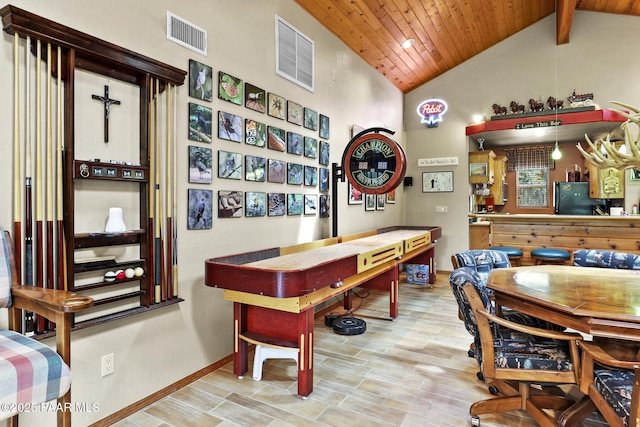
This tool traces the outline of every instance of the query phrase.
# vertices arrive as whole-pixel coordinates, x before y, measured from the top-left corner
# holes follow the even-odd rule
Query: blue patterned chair
[[[473,267],[462,267],[453,271],[450,277],[450,284],[463,317],[466,329],[473,335],[476,346],[475,355],[485,379],[491,380],[491,383],[503,396],[474,403],[470,409],[473,425],[479,425],[479,415],[527,408],[528,414],[541,425],[550,425],[556,421],[557,412],[546,413],[541,409],[550,409],[561,411],[569,407],[573,402],[561,396],[550,394],[530,388],[532,384],[545,386],[564,384],[577,384],[580,365],[577,343],[583,338],[579,334],[536,328],[512,322],[496,315],[488,290],[481,282],[479,275]]]
[[[583,351],[583,365],[580,383],[580,390],[589,396],[592,407],[600,412],[611,427],[640,427],[640,384],[635,385],[635,378],[640,378],[640,361],[621,361],[608,354],[600,347],[593,343],[581,342],[579,344]]]
[[[575,251],[573,255],[573,266],[607,268],[640,270],[640,256],[633,254],[608,250],[588,249],[581,249]]]
[[[92,306],[94,301],[88,297],[78,296],[70,292],[38,288],[33,286],[19,286],[11,242],[9,234],[0,228],[0,307],[9,309],[9,330],[0,330],[0,402],[4,404],[0,411],[0,419],[12,418],[11,425],[17,425],[17,413],[43,403],[58,399],[57,406],[66,409],[57,412],[57,421],[59,426],[71,426],[70,397],[71,373],[69,368],[70,360],[70,333],[73,313]],[[56,323],[56,346],[57,352],[41,342],[21,334],[22,310],[27,309]]]

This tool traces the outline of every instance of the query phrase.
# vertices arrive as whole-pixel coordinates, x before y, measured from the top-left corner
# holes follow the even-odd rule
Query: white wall
[[[409,93],[405,97],[405,119],[408,165],[407,176],[414,176],[414,185],[407,193],[407,225],[425,224],[442,226],[443,236],[437,247],[438,269],[451,270],[450,255],[468,248],[468,160],[469,142],[465,134],[465,127],[473,123],[472,119],[475,114],[490,116],[492,103],[508,105],[511,99],[523,104],[530,98],[544,98],[557,94],[556,98],[565,99],[575,90],[579,93],[594,93],[596,103],[602,108],[612,108],[611,100],[621,101],[636,106],[640,105],[640,86],[637,82],[637,72],[640,60],[628,46],[635,46],[640,40],[640,35],[636,30],[639,18],[609,14],[575,11],[570,44],[555,46],[555,15],[550,16]],[[444,99],[450,108],[438,128],[428,129],[422,126],[415,110],[422,100],[435,97]],[[421,193],[421,172],[434,170],[454,170],[454,193]],[[459,157],[459,166],[417,168],[417,159],[434,157]],[[638,203],[640,186],[627,182],[625,205],[630,212],[633,202]],[[436,214],[434,206],[448,206],[448,214]]]
[[[195,0],[180,3],[162,0],[90,2],[79,0],[52,0],[45,2],[14,0],[14,5],[81,31],[185,70],[191,58],[212,66],[215,73],[222,70],[329,116],[331,120],[331,162],[339,162],[353,123],[363,127],[382,126],[398,131],[393,138],[403,145],[403,96],[400,92],[290,0],[245,0],[231,3],[220,0]],[[213,229],[196,231],[186,230],[187,188],[209,188],[216,194],[218,190],[308,192],[283,184],[238,182],[231,188],[214,175],[212,185],[188,185],[187,148],[187,119],[188,89],[186,84],[178,89],[177,107],[178,167],[179,295],[186,300],[181,304],[72,333],[73,401],[100,403],[100,412],[73,414],[74,425],[85,425],[98,420],[232,353],[231,303],[222,300],[222,291],[204,286],[204,262],[206,258],[276,246],[282,246],[331,236],[331,219],[278,217],[274,218],[213,219]],[[316,42],[316,90],[311,93],[275,75],[274,42],[274,14],[280,15]],[[0,91],[6,100],[0,106],[0,196],[5,202],[0,210],[0,226],[11,230],[13,221],[11,208],[12,156],[12,116],[13,60],[12,37],[3,32],[0,44]],[[346,183],[339,185],[339,235],[404,223],[404,196],[402,188],[397,191],[397,203],[380,212],[364,212],[363,206],[347,206]],[[167,40],[165,32],[167,9],[208,31],[209,52],[206,58]],[[214,138],[211,148],[288,160],[287,155],[266,150],[256,155],[256,148]],[[109,353],[115,353],[115,375],[100,378],[100,357]],[[207,104],[214,111],[223,110],[246,117],[249,110],[215,99]],[[21,425],[41,425],[52,417],[48,415],[23,415]],[[98,113],[85,126],[102,129],[102,117]],[[263,115],[264,122],[291,129],[291,125]],[[114,136],[119,122],[115,106],[111,124]],[[89,99],[81,109],[101,108]],[[102,82],[93,88],[91,93],[102,93]],[[97,148],[102,142],[99,131]],[[123,206],[125,212],[134,206]]]

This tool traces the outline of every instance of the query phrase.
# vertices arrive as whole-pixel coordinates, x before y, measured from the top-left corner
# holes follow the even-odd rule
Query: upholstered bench
[[[571,259],[571,253],[565,250],[557,248],[552,248],[543,247],[531,250],[531,256],[534,260],[536,265],[543,264],[563,264]]]
[[[516,266],[521,266],[521,259],[523,255],[523,250],[514,247],[500,246],[495,246],[490,249],[506,253],[512,263]]]

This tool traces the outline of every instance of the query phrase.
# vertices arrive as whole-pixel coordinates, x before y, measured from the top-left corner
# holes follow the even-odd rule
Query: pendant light
[[[553,151],[551,155],[551,156],[553,160],[557,160],[561,159],[562,155],[561,151],[559,149],[558,142],[556,141],[554,150]]]

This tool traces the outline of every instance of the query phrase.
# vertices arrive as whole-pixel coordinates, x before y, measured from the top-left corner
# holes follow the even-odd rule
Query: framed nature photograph
[[[189,132],[188,136],[189,140],[193,141],[211,143],[212,141],[212,109],[195,103],[189,102]]]
[[[239,116],[221,111],[218,111],[218,137],[221,139],[230,140],[236,142],[242,142],[243,138],[243,119]]]
[[[218,76],[218,98],[238,105],[242,105],[243,99],[243,82],[242,80],[222,71],[219,71]]]
[[[202,100],[211,101],[213,92],[212,87],[213,84],[212,79],[212,67],[190,59],[189,62],[189,96]]]
[[[248,155],[245,155],[245,180],[249,181],[264,182],[266,179],[266,158]]]
[[[286,105],[286,99],[280,96],[273,93],[268,93],[267,104],[267,115],[283,120],[287,117]]]
[[[267,196],[268,204],[268,208],[267,212],[268,216],[281,216],[285,215],[286,207],[286,199],[284,193],[268,193]]]
[[[319,145],[319,164],[327,166],[328,164],[329,166],[330,156],[330,147],[329,143],[320,140]]]
[[[318,208],[317,199],[317,195],[313,194],[305,194],[304,197],[304,215],[316,215],[317,213]]]
[[[311,166],[304,165],[304,185],[307,186],[316,186],[318,182],[318,168]]]
[[[303,122],[303,106],[295,102],[289,100],[287,103],[287,121],[291,123],[296,125],[301,126]]]
[[[319,191],[323,192],[327,192],[329,189],[329,169],[325,168],[319,168]]]
[[[301,185],[303,181],[303,165],[289,162],[287,164],[287,184],[294,185]]]
[[[395,204],[396,202],[396,191],[395,189],[387,193],[386,194],[386,203],[389,204]]]
[[[384,194],[377,194],[376,197],[376,210],[385,210],[385,202],[386,198]]]
[[[226,191],[220,190],[218,193],[218,218],[238,218],[243,216],[243,203],[244,199],[242,191]]]
[[[629,173],[629,177],[630,181],[640,181],[640,169],[632,168]]]
[[[426,193],[431,192],[453,192],[453,171],[439,171],[437,172],[423,172],[422,191]]]
[[[286,151],[286,132],[282,129],[277,127],[271,126],[267,126],[267,148],[277,151],[284,152]]]
[[[220,178],[241,180],[243,175],[242,154],[220,150],[218,152],[218,177]]]
[[[327,218],[329,217],[330,209],[331,209],[330,204],[330,196],[328,195],[320,195],[319,198],[319,216],[322,218]]]
[[[364,207],[365,211],[375,211],[376,209],[376,195],[374,194],[365,194],[364,197]]]
[[[212,150],[206,147],[190,146],[188,147],[189,159],[189,183],[210,184],[212,181]]]
[[[195,189],[188,189],[188,207],[187,228],[191,230],[198,229],[208,229],[212,228],[212,205],[213,191],[211,190]]]
[[[245,83],[245,107],[258,112],[262,113],[266,113],[266,92],[262,89],[248,83]]]
[[[245,119],[245,143],[248,145],[252,145],[258,147],[265,147],[267,139],[267,128],[265,124],[251,119]]]
[[[303,138],[300,134],[292,132],[287,132],[287,153],[297,155],[302,155],[303,149]]]
[[[314,110],[304,107],[303,112],[304,113],[303,126],[308,129],[315,131],[317,131],[318,127],[318,113]]]
[[[318,142],[316,138],[305,136],[304,139],[304,156],[310,158],[317,158],[318,150]]]
[[[302,215],[303,211],[303,194],[287,194],[287,215]]]
[[[268,182],[281,183],[285,183],[286,167],[285,162],[281,160],[273,159],[268,159],[267,180]]]
[[[245,217],[264,217],[266,214],[266,192],[245,192]]]
[[[363,193],[359,190],[354,187],[349,181],[348,184],[348,204],[351,205],[356,205],[363,204]]]
[[[319,134],[320,138],[325,139],[329,139],[330,137],[330,121],[329,117],[322,114],[320,114],[319,117]]]

